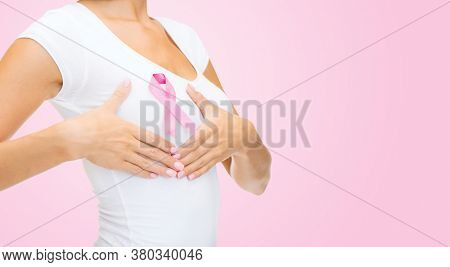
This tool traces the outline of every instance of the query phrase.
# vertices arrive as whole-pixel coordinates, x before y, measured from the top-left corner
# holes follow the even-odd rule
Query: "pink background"
[[[312,103],[304,124],[312,145],[309,149],[287,146],[273,149],[441,241],[450,245],[450,59],[449,46],[450,4],[427,17],[281,97],[283,101],[312,99]],[[167,16],[191,25],[197,30],[207,47],[228,94],[232,99],[265,101],[440,5],[445,0],[363,0],[310,0],[218,1],[196,0],[187,1],[162,0],[149,2],[151,15]],[[440,244],[334,187],[273,153],[273,176],[267,191],[262,197],[256,197],[242,191],[221,171],[222,198],[218,242],[219,246],[436,246]],[[90,185],[79,162],[65,164],[0,193],[0,244],[5,244],[91,196]],[[97,235],[96,201],[94,200],[72,211],[13,244],[17,246],[91,246]],[[0,4],[0,55],[4,52],[14,39],[32,21]],[[21,129],[18,136],[46,127],[61,119],[49,104],[44,104]],[[73,1],[49,1],[2,0],[38,19],[45,11]],[[276,134],[281,129],[289,129],[289,119],[278,119],[275,113],[271,130]]]

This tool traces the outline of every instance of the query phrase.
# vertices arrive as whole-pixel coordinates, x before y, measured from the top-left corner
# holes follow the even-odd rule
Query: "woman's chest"
[[[213,101],[227,110],[231,110],[231,106],[224,93],[201,74],[192,82],[179,76],[159,65],[148,61],[114,44],[110,44],[90,54],[86,65],[84,79],[82,87],[78,88],[70,101],[78,108],[79,112],[86,112],[104,104],[124,80],[131,79],[132,89],[128,97],[122,104],[118,112],[120,117],[136,125],[154,132],[169,139],[176,137],[175,143],[181,143],[190,136],[191,132],[183,127],[178,119],[182,117],[189,118],[188,121],[198,126],[202,123],[202,114],[190,98],[186,91],[187,85],[190,83],[208,99]],[[177,127],[175,136],[166,136],[167,112],[185,114],[182,116],[170,117]],[[154,74],[161,74],[165,76],[170,88],[164,86],[155,88]],[[171,90],[167,92],[169,97],[163,99],[157,90],[163,91],[167,89]],[[172,108],[175,103],[178,109],[168,109],[167,100]]]
[[[134,22],[126,23],[107,22],[107,25],[115,36],[130,50],[146,60],[160,66],[169,71],[189,80],[194,80],[197,74],[196,70],[189,60],[169,34],[165,31],[164,27],[155,20],[153,20],[151,25],[145,26],[139,23]]]
[[[202,116],[199,110],[187,94],[186,89],[189,81],[159,67],[145,64],[135,61],[133,65],[125,61],[123,65],[105,64],[91,64],[89,67],[89,73],[83,87],[74,98],[75,105],[83,111],[87,111],[100,106],[105,103],[123,81],[127,79],[131,80],[131,84],[132,88],[128,96],[123,102],[118,110],[117,115],[123,119],[140,127],[151,131],[168,139],[172,139],[177,138],[176,143],[181,143],[191,135],[191,125],[197,126],[202,123]],[[167,80],[163,83],[155,79],[155,75],[163,75]],[[168,134],[168,126],[176,129],[171,129],[174,134]],[[184,123],[187,120],[190,124]],[[180,118],[185,120],[181,122]]]

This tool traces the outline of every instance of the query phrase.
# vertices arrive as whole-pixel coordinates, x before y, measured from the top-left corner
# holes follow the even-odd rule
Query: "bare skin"
[[[263,193],[269,180],[271,157],[267,150],[261,142],[255,128],[248,120],[240,118],[237,114],[229,114],[225,111],[211,112],[212,108],[200,93],[190,88],[188,93],[201,110],[206,119],[216,124],[219,131],[208,131],[209,137],[217,137],[221,144],[232,143],[231,146],[219,145],[208,153],[202,148],[203,140],[199,135],[193,137],[183,146],[176,148],[166,140],[150,132],[142,136],[142,130],[116,116],[115,112],[132,88],[131,84],[125,81],[107,103],[83,115],[57,124],[42,131],[14,140],[8,140],[34,111],[46,100],[55,97],[62,85],[62,77],[54,61],[40,45],[29,39],[20,39],[15,41],[0,62],[0,120],[3,124],[0,128],[0,191],[65,162],[85,158],[102,167],[129,172],[143,177],[150,178],[160,175],[171,177],[177,176],[192,179],[199,177],[217,163],[222,162],[229,173],[243,189],[258,195]],[[121,39],[139,53],[165,68],[189,80],[193,80],[197,74],[194,68],[173,42],[158,22],[147,16],[146,0],[79,1],[93,11]],[[222,88],[211,61],[203,74],[212,82]],[[252,148],[247,147],[244,140],[254,140]],[[231,128],[233,134],[234,142],[229,142]],[[231,125],[227,116],[234,116]]]

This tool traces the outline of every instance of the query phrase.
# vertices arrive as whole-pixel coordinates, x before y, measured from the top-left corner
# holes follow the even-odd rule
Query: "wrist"
[[[84,157],[82,151],[77,144],[78,143],[74,138],[73,129],[76,125],[72,125],[71,121],[70,120],[57,124],[52,127],[54,138],[55,144],[62,155],[67,161],[71,161],[80,159]]]
[[[37,147],[37,150],[40,147],[44,147],[48,157],[52,157],[58,164],[76,159],[71,154],[69,144],[66,140],[64,134],[63,127],[61,127],[61,122],[39,132],[30,135],[29,138],[32,142],[33,146]]]
[[[239,157],[248,156],[249,152],[252,150],[256,149],[262,145],[255,126],[254,126],[252,122],[246,119],[242,119],[242,124],[240,137],[240,141],[235,153],[234,154]]]

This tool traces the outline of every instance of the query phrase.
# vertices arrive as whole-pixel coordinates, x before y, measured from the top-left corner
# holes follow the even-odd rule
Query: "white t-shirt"
[[[63,79],[63,85],[58,95],[51,102],[65,119],[73,117],[102,105],[112,94],[124,79],[129,78],[132,82],[132,91],[119,110],[118,115],[128,121],[164,136],[163,125],[163,107],[147,89],[153,73],[163,73],[175,88],[177,100],[181,107],[198,126],[202,121],[201,113],[195,108],[185,90],[188,82],[207,97],[231,112],[231,106],[224,93],[207,79],[203,74],[209,60],[208,54],[195,31],[186,25],[164,18],[156,18],[196,69],[197,75],[195,80],[189,81],[152,62],[132,49],[123,42],[92,12],[82,4],[74,3],[55,10],[48,11],[44,16],[30,26],[19,38],[30,38],[41,44],[57,64]],[[104,169],[84,159],[85,169],[99,200],[99,237],[95,246],[214,246],[216,241],[216,228],[219,203],[219,186],[215,168],[194,181],[163,178],[147,179],[132,177],[132,174]],[[176,138],[166,135],[175,145],[181,145],[189,136],[189,132],[179,127]]]

